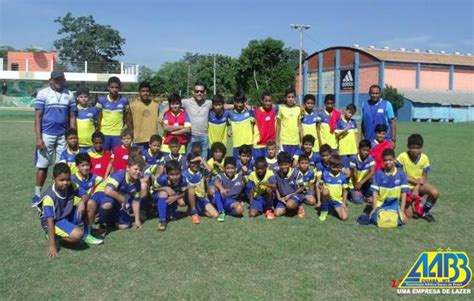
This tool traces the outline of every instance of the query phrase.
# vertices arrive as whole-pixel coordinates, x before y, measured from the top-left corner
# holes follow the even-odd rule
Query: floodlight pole
[[[216,95],[217,94],[216,91],[217,93],[216,84],[216,54],[213,54],[213,90],[214,94],[212,95]]]
[[[299,67],[298,65],[299,72],[298,81],[299,88],[298,95],[298,99],[300,103],[302,102],[303,94],[303,77],[302,73],[303,65],[303,40],[304,36],[303,34],[304,30],[310,29],[312,27],[309,25],[295,24],[291,24],[290,27],[291,28],[299,31],[300,37]]]

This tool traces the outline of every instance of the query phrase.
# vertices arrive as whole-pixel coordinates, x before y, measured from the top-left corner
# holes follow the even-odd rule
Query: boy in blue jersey
[[[53,185],[41,195],[38,208],[41,212],[40,219],[43,229],[47,235],[48,243],[48,257],[56,257],[59,255],[57,246],[56,237],[67,243],[73,244],[78,243],[83,240],[88,244],[102,244],[102,240],[94,238],[90,234],[86,235],[79,226],[82,222],[85,207],[80,193],[75,184],[71,182],[71,173],[69,167],[64,163],[57,163],[53,169]],[[74,203],[74,197],[81,196],[81,202],[76,207]]]
[[[316,164],[316,168],[317,170],[320,175],[325,171],[330,171],[331,169],[329,164],[331,159],[332,151],[331,147],[327,144],[323,144],[320,148],[320,160],[321,161]]]
[[[243,177],[245,184],[247,181],[248,177],[252,171],[254,167],[254,161],[252,157],[252,146],[248,145],[243,145],[239,147],[239,158],[237,161],[237,172]]]
[[[404,224],[407,219],[405,212],[406,208],[406,196],[409,191],[408,181],[406,175],[401,168],[397,168],[395,165],[395,154],[393,149],[385,149],[382,153],[384,168],[381,170],[377,171],[373,179],[371,187],[373,194],[372,212],[370,214],[369,218],[370,222],[381,227],[395,227]],[[387,220],[384,216],[380,214],[383,211],[390,211],[396,213],[396,219]]]
[[[278,171],[278,160],[277,162],[278,147],[276,141],[269,141],[266,145],[266,156],[265,158],[268,165],[268,167],[275,175]]]
[[[80,150],[85,149],[86,150],[92,147],[92,141],[91,137],[96,130],[97,117],[98,111],[95,106],[90,106],[89,99],[89,88],[81,86],[77,89],[76,94],[77,109],[76,116],[77,128],[79,144]]]
[[[189,186],[188,193],[187,197],[196,203],[196,209],[199,215],[205,215],[212,218],[218,218],[219,214],[206,196],[205,184],[205,180],[204,173],[212,170],[204,159],[200,157],[201,152],[193,154],[193,153],[188,154],[188,169],[183,170],[182,174],[187,181]]]
[[[312,206],[320,207],[320,205],[317,201],[315,197],[315,185],[317,178],[315,169],[311,168],[309,158],[305,155],[300,155],[298,159],[298,168],[302,176],[303,180],[304,190],[303,195],[304,193],[304,202],[309,205]]]
[[[164,165],[163,153],[161,151],[162,138],[159,134],[155,134],[150,137],[148,148],[144,150],[143,155],[145,162],[145,170],[142,178],[140,179],[141,183],[141,194],[142,205],[145,203],[148,196],[150,184],[154,181],[154,179],[163,173]]]
[[[249,192],[248,195],[250,206],[249,217],[255,217],[264,212],[268,220],[272,220],[276,218],[272,209],[274,200],[274,191],[276,188],[276,182],[274,174],[268,167],[265,157],[258,157],[255,162],[255,170],[250,173],[246,187]]]
[[[171,138],[168,145],[170,150],[170,153],[165,155],[163,158],[163,163],[165,164],[169,162],[170,161],[174,160],[178,161],[181,167],[181,169],[186,169],[187,167],[187,160],[185,156],[179,153],[181,146],[180,142],[179,142],[178,138],[174,137],[172,138]]]
[[[304,210],[302,206],[304,195],[304,187],[303,178],[299,170],[291,167],[292,159],[289,153],[285,152],[280,152],[277,157],[278,160],[279,170],[275,176],[276,178],[276,194],[277,202],[275,206],[275,215],[278,217],[284,215],[289,210],[293,211],[297,210],[297,215],[302,218],[304,217]]]
[[[366,200],[371,201],[371,193],[370,189],[372,178],[375,172],[375,163],[372,157],[369,153],[371,148],[371,144],[369,140],[364,139],[359,142],[358,154],[352,157],[349,164],[350,168],[350,173],[351,181],[349,184],[349,200],[355,203],[362,203]]]
[[[71,128],[66,131],[65,136],[68,147],[62,152],[60,157],[59,162],[62,162],[67,163],[71,170],[71,173],[74,174],[77,170],[75,162],[75,158],[78,153],[80,152],[79,148],[77,130],[73,128]]]
[[[141,186],[140,179],[144,166],[144,161],[142,156],[136,155],[130,155],[128,159],[126,170],[120,170],[113,173],[97,187],[94,193],[87,204],[87,209],[90,217],[94,217],[99,207],[99,220],[100,226],[99,233],[102,234],[114,226],[119,229],[125,229],[129,228],[131,224],[130,213],[130,207],[133,212],[135,220],[134,224],[135,228],[142,228],[140,208],[140,190]],[[90,219],[88,227],[92,227],[92,223],[93,219]]]
[[[317,169],[317,164],[320,163],[321,159],[319,153],[313,151],[313,149],[315,142],[315,138],[311,135],[305,135],[302,140],[301,149],[297,150],[294,156],[293,157],[293,167],[298,167],[298,159],[300,155],[304,155],[308,158],[310,167],[313,169]]]
[[[243,208],[241,200],[241,197],[244,190],[244,182],[242,176],[236,172],[236,160],[232,157],[227,157],[224,161],[224,173],[217,175],[215,182],[216,191],[214,194],[214,201],[219,212],[223,209],[226,214],[237,217],[241,217],[243,214]]]
[[[177,211],[178,204],[184,205],[187,191],[189,187],[187,180],[182,174],[179,162],[175,160],[171,160],[165,164],[166,173],[159,176],[154,183],[154,198],[156,205],[159,221],[157,226],[157,230],[162,231],[166,230],[168,221],[175,218]]]
[[[348,219],[348,211],[346,205],[348,193],[348,180],[345,174],[341,172],[342,168],[342,158],[338,155],[331,155],[329,163],[330,171],[323,171],[321,177],[320,183],[321,199],[322,204],[321,205],[320,221],[326,221],[328,214],[330,208],[334,209],[340,219],[344,221]]]

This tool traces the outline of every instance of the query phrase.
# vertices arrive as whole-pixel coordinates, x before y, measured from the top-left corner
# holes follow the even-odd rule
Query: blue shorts
[[[342,163],[342,167],[345,168],[349,169],[350,168],[350,164],[351,158],[353,155],[341,155]]]
[[[363,203],[365,200],[365,198],[371,196],[370,183],[371,182],[367,183],[367,182],[362,186],[360,191],[357,191],[354,189],[353,188],[349,189],[349,199],[351,202],[358,203]]]
[[[106,150],[112,151],[113,150],[115,146],[117,146],[121,145],[121,137],[119,136],[114,136],[106,135],[105,134],[104,139],[103,149]]]
[[[76,211],[77,207],[74,207],[74,208],[70,215],[63,219],[55,221],[55,234],[59,237],[66,238],[70,237],[70,235],[73,231],[82,221],[78,216]],[[42,227],[45,233],[48,234],[47,220],[42,218],[41,223]]]
[[[230,215],[234,215],[233,209],[232,206],[233,205],[236,203],[238,203],[238,200],[235,198],[224,198],[224,209],[226,214]]]
[[[294,155],[300,148],[300,146],[298,145],[287,145],[283,144],[281,147],[281,151],[283,151],[289,153],[289,154],[292,159]]]
[[[264,158],[267,156],[267,152],[265,147],[261,147],[263,148],[253,148],[252,155],[254,159],[261,157],[265,157]]]
[[[252,203],[251,201],[250,208],[251,209],[257,210],[259,214],[261,214],[265,211],[263,210],[269,209],[267,204],[266,203],[266,197],[264,196],[259,196],[255,198],[254,199]]]
[[[94,201],[99,208],[106,204],[112,204],[112,218],[114,222],[123,225],[131,225],[131,220],[130,215],[132,211],[132,200],[129,196],[126,200],[129,206],[126,209],[122,208],[122,205],[114,199],[106,195],[105,192],[95,192],[92,196],[89,201]]]
[[[206,211],[206,209],[205,209],[208,204],[210,204],[210,201],[206,198],[200,197],[196,197],[196,209],[199,215],[204,215]]]
[[[297,205],[298,207],[303,203],[304,195],[300,194],[298,195],[294,195],[290,197],[290,200],[294,201]],[[286,208],[286,206],[284,203],[277,200],[276,199],[274,206],[276,208]]]
[[[336,209],[342,206],[342,202],[335,201],[331,199],[327,202],[329,203],[329,207],[335,209]]]

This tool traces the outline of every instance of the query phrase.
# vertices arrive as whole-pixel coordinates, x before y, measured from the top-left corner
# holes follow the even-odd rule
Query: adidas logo
[[[345,76],[342,81],[342,87],[351,88],[352,88],[354,84],[354,80],[352,75],[351,70],[348,70]]]

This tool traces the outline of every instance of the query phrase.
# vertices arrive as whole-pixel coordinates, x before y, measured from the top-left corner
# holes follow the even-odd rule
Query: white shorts
[[[59,161],[61,154],[66,148],[66,140],[64,135],[58,136],[50,135],[42,133],[42,137],[43,141],[46,147],[45,149],[37,149],[35,157],[35,166],[38,168],[48,168],[53,162],[53,152],[55,152],[55,163]]]

